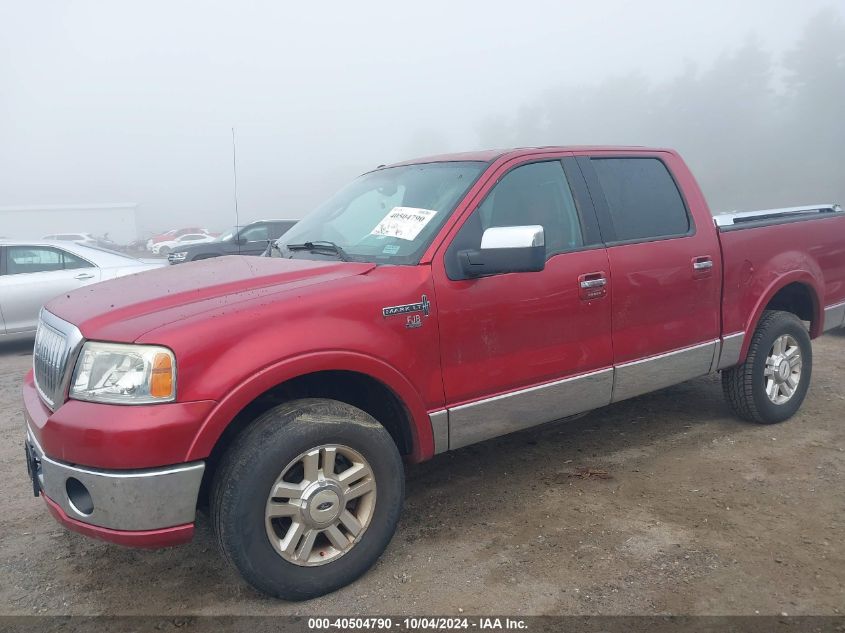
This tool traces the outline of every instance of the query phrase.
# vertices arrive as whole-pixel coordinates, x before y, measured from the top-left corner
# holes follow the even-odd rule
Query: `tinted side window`
[[[239,237],[247,241],[260,241],[269,239],[269,234],[267,226],[262,224],[247,228],[242,231]]]
[[[88,268],[93,267],[93,264],[83,259],[69,253],[63,251],[62,254],[64,269],[68,270],[71,269]]]
[[[686,234],[690,228],[689,218],[678,188],[662,161],[650,158],[593,158],[591,162],[600,183],[607,202],[618,242]]]
[[[508,172],[493,188],[482,203],[465,222],[449,249],[447,256],[447,271],[451,277],[458,274],[458,250],[479,249],[483,232],[490,227],[540,225],[544,228],[547,259],[555,254],[582,247],[584,243],[579,215],[568,183],[559,160],[526,164]]]
[[[61,252],[55,249],[35,246],[7,246],[6,251],[6,268],[7,274],[19,274],[63,270],[63,264]]]

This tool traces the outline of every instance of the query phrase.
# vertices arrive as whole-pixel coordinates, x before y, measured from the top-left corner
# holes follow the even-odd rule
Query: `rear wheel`
[[[738,416],[754,422],[768,424],[780,422],[792,417],[800,407],[806,395],[812,373],[812,348],[809,336],[802,322],[794,314],[780,311],[766,311],[763,316],[753,336],[745,362],[722,373],[723,390],[730,405]]]
[[[401,458],[389,433],[368,414],[352,406],[332,400],[304,399],[278,406],[259,417],[240,435],[223,459],[215,479],[211,504],[212,519],[223,554],[252,586],[271,595],[292,601],[318,597],[354,581],[378,559],[393,535],[401,509],[404,492],[404,476]]]

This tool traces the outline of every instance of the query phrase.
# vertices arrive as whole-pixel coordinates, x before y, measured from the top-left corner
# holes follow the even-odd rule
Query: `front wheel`
[[[387,430],[365,412],[344,403],[322,399],[302,399],[278,406],[261,415],[238,437],[221,462],[212,491],[211,516],[223,554],[252,586],[270,595],[289,600],[303,600],[323,595],[356,580],[377,560],[393,536],[404,499],[404,475],[402,461],[395,444]]]
[[[808,390],[812,369],[812,347],[808,332],[795,314],[781,311],[767,311],[763,315],[751,341],[745,362],[722,373],[722,382],[725,396],[735,413],[745,420],[766,424],[778,423],[792,417],[800,407]]]

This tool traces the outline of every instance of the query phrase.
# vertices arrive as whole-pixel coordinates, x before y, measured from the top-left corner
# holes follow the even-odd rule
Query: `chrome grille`
[[[75,326],[60,319],[43,309],[39,321],[33,352],[33,368],[35,384],[42,399],[52,409],[63,402],[70,370],[68,366],[71,359],[75,360],[75,356],[82,341],[81,333]]]

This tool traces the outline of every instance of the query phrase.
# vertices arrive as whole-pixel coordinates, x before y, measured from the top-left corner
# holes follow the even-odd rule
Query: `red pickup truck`
[[[126,545],[160,547],[190,540],[198,507],[207,507],[222,551],[251,585],[285,599],[306,599],[340,588],[366,571],[389,544],[404,501],[403,459],[412,463],[498,435],[574,415],[713,372],[721,372],[727,400],[740,417],[759,423],[777,423],[795,414],[807,392],[812,366],[811,338],[845,322],[845,212],[830,205],[713,216],[688,168],[674,151],[639,148],[552,147],[438,156],[379,168],[358,178],[286,233],[266,258],[227,257],[156,270],[80,289],[53,301],[42,311],[31,371],[23,381],[27,460],[34,489],[60,523],[83,534]]]

